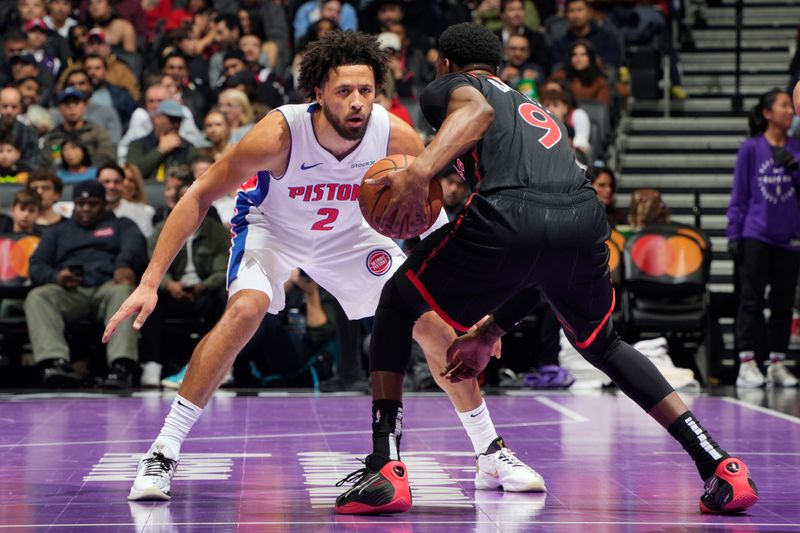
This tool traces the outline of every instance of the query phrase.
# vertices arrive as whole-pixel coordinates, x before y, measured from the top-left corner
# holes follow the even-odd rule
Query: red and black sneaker
[[[717,467],[714,475],[707,479],[705,483],[705,491],[700,500],[700,509],[702,513],[718,514],[737,513],[745,510],[756,503],[758,499],[758,491],[755,484],[751,478],[747,467],[744,462],[736,458],[731,457],[722,461]]]
[[[338,497],[336,501],[336,512],[343,514],[371,514],[404,512],[411,509],[412,501],[406,467],[401,461],[390,461],[378,470],[373,470],[368,463],[363,468],[352,473],[337,483],[337,487],[349,482],[354,482],[353,487]]]

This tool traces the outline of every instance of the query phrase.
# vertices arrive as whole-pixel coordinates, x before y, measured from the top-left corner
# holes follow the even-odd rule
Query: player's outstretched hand
[[[458,338],[452,343],[447,352],[447,364],[440,374],[453,383],[477,377],[484,369],[493,355],[494,348],[499,338],[485,335],[479,330],[474,330]]]
[[[106,344],[116,330],[119,324],[131,316],[138,313],[133,325],[134,329],[139,330],[143,325],[145,321],[155,308],[158,299],[156,290],[139,285],[134,291],[123,303],[120,308],[112,317],[109,321],[103,334],[102,342]]]
[[[391,189],[391,196],[377,229],[382,233],[397,238],[405,238],[409,235],[418,235],[427,229],[427,218],[425,212],[425,205],[429,192],[429,180],[416,175],[408,169],[390,173],[379,178],[365,180],[364,185],[377,188],[387,187]]]

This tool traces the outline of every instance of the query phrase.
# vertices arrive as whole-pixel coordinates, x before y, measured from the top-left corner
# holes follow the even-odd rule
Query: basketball
[[[442,207],[442,189],[438,179],[431,179],[429,186],[429,193],[425,206],[425,213],[426,219],[425,228],[417,233],[409,233],[408,228],[408,222],[404,221],[399,236],[381,232],[378,228],[381,218],[391,198],[392,189],[387,187],[365,186],[364,181],[368,179],[379,178],[393,172],[407,168],[415,158],[411,155],[403,154],[395,154],[378,161],[369,168],[362,179],[358,200],[363,217],[375,230],[384,235],[393,238],[407,239],[415,237],[429,229],[439,215]]]

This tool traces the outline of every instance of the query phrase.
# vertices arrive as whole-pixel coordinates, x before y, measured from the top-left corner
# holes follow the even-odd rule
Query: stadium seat
[[[676,224],[647,226],[630,237],[625,246],[624,255],[624,268],[625,276],[623,293],[624,307],[623,311],[626,331],[630,338],[642,338],[652,334],[680,340],[684,347],[691,345],[695,347],[705,341],[709,331],[709,295],[707,289],[711,261],[710,241],[698,229]],[[689,362],[697,370],[693,359]]]

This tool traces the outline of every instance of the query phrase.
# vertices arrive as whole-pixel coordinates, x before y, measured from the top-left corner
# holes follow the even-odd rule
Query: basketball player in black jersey
[[[474,191],[456,219],[421,242],[384,288],[375,319],[371,349],[373,408],[373,453],[366,458],[366,468],[351,477],[356,485],[336,500],[339,513],[367,513],[382,509],[405,510],[411,506],[407,475],[399,457],[403,377],[409,359],[412,325],[422,313],[432,308],[448,323],[462,332],[488,314],[478,328],[457,339],[451,346],[443,375],[454,382],[474,377],[486,367],[493,343],[522,319],[536,302],[536,290],[552,306],[573,346],[678,440],[695,462],[706,487],[699,506],[704,513],[740,512],[757,502],[757,490],[743,461],[729,456],[715,441],[647,358],[622,341],[613,329],[610,317],[616,300],[608,272],[608,252],[604,243],[610,234],[604,210],[570,149],[565,126],[533,101],[506,86],[495,75],[501,56],[499,40],[488,30],[468,23],[450,27],[440,36],[436,78],[420,96],[425,117],[438,132],[432,143],[407,169],[378,180],[374,185],[392,188],[392,199],[383,218],[387,229],[397,233],[402,223],[421,224],[429,180],[451,161]]]

